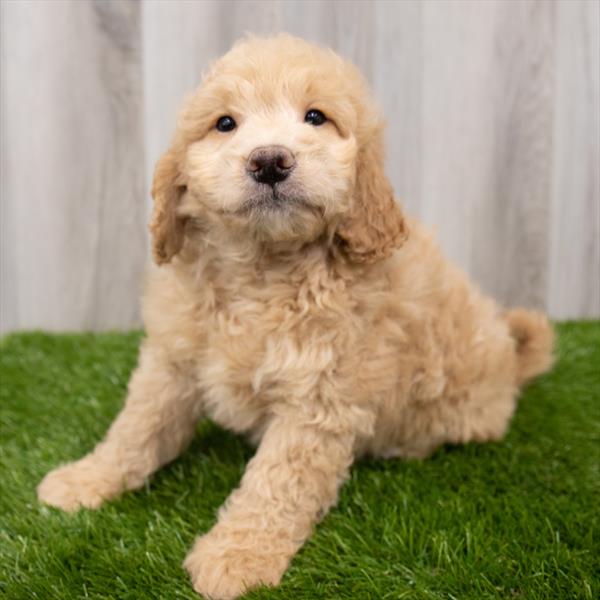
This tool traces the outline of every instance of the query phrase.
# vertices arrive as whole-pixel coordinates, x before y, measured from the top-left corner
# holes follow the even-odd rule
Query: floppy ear
[[[395,248],[400,247],[407,237],[406,225],[399,205],[394,199],[392,187],[384,172],[384,162],[381,129],[374,133],[369,141],[358,150],[356,179],[353,203],[349,216],[341,222],[336,233],[344,243],[346,255],[354,262],[371,263],[389,256]]]
[[[180,172],[175,150],[170,150],[159,159],[155,169],[152,188],[152,195],[154,202],[153,214],[149,227],[152,237],[153,256],[157,264],[168,263],[183,247],[185,219],[177,215],[177,209],[180,198],[186,188],[180,181]]]

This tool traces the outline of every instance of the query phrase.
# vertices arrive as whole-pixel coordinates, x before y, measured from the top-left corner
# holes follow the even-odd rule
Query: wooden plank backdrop
[[[330,46],[354,60],[366,74],[387,117],[388,170],[399,197],[408,211],[435,227],[444,250],[502,303],[545,308],[556,318],[600,317],[600,3],[593,0],[462,0],[394,1],[270,0],[260,1],[6,0],[1,3],[1,75],[0,330],[36,328],[59,330],[128,328],[140,325],[138,302],[142,271],[148,258],[149,183],[155,161],[168,144],[182,98],[196,87],[206,66],[245,32],[265,33],[284,30]]]

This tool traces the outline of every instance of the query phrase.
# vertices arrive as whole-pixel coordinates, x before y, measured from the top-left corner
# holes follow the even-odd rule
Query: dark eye
[[[326,116],[320,111],[315,109],[310,109],[306,114],[304,118],[305,122],[309,123],[315,126],[319,126],[325,123],[327,120]]]
[[[221,132],[228,132],[233,130],[236,126],[236,122],[232,117],[228,116],[223,116],[218,119],[216,126],[216,129]]]

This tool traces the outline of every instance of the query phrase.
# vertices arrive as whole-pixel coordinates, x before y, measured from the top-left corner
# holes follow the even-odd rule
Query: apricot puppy
[[[142,308],[147,332],[124,407],[101,443],[85,458],[50,472],[38,487],[39,500],[64,509],[95,508],[124,491],[139,488],[154,471],[178,456],[193,436],[198,419],[205,416],[231,430],[244,434],[259,447],[239,486],[220,510],[216,526],[198,539],[184,562],[196,590],[210,599],[234,599],[256,585],[277,585],[294,555],[332,505],[354,459],[365,454],[388,457],[425,457],[443,443],[496,440],[503,436],[514,411],[519,387],[551,366],[553,333],[544,315],[521,309],[503,311],[442,256],[429,232],[403,214],[383,169],[382,121],[356,68],[332,52],[286,35],[266,39],[246,38],[215,64],[182,111],[171,147],[157,164],[153,185],[154,209],[151,227],[155,265],[148,273]]]

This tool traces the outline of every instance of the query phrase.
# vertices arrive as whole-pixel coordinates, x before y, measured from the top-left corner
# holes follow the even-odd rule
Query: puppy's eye
[[[319,126],[325,123],[327,120],[326,116],[320,111],[315,109],[310,109],[306,114],[304,118],[305,122],[309,123],[315,126]]]
[[[236,126],[236,122],[232,117],[228,116],[223,116],[218,119],[216,126],[216,129],[221,132],[228,132],[233,130]]]

